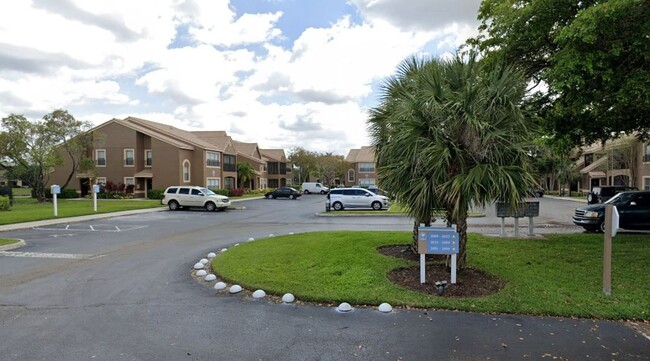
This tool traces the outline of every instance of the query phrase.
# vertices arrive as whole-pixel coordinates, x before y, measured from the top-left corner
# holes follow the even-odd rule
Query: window
[[[204,195],[203,194],[200,190],[192,188],[191,191],[191,195],[198,196]]]
[[[650,177],[643,177],[643,190],[650,190]]]
[[[355,171],[351,169],[348,172],[348,182],[354,182],[355,180]]]
[[[135,185],[135,181],[133,177],[125,177],[124,180],[124,184],[127,186],[131,185]]]
[[[206,181],[206,187],[210,189],[220,189],[220,179],[218,178],[207,178]]]
[[[584,157],[584,165],[585,167],[593,163],[593,154],[585,154]]]
[[[236,166],[236,157],[233,155],[225,155],[224,153],[223,158],[223,170],[229,172],[235,172],[237,171]]]
[[[267,179],[265,178],[260,178],[260,188],[262,189],[266,189],[267,187]]]
[[[190,189],[188,188],[180,188],[178,192],[178,194],[182,194],[189,195],[190,193]]]
[[[96,184],[101,185],[105,185],[107,181],[106,177],[97,177],[96,182]]]
[[[209,167],[218,167],[221,165],[220,162],[220,153],[207,151],[206,154],[206,165]]]
[[[643,162],[650,162],[650,143],[649,143],[645,145],[644,149]]]
[[[106,150],[104,149],[97,149],[96,151],[95,149],[95,154],[96,166],[103,167],[107,166],[106,165]]]
[[[375,167],[374,163],[359,163],[359,172],[364,173],[371,173],[375,171]]]
[[[280,163],[280,174],[286,175],[287,171],[286,163]]]
[[[124,165],[127,166],[134,166],[134,150],[132,149],[125,149],[124,152]]]
[[[144,153],[145,167],[151,167],[152,165],[152,150],[145,150]]]
[[[183,182],[190,182],[191,178],[190,177],[191,165],[189,161],[188,160],[184,160],[183,165],[183,171],[182,169],[183,175]]]
[[[364,179],[360,179],[359,181],[359,185],[362,186],[368,186],[375,185],[375,179],[371,178],[366,178]]]
[[[267,170],[269,174],[279,174],[279,167],[277,162],[268,162],[267,165]]]
[[[224,178],[224,184],[226,189],[231,189],[235,188],[235,178],[233,177],[228,177]],[[225,157],[224,158],[225,160]],[[225,163],[224,164],[225,166]]]

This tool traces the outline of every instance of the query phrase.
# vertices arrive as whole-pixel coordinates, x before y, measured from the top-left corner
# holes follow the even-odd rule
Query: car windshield
[[[206,195],[208,196],[215,195],[215,193],[209,189],[205,188],[201,188],[200,190]]]
[[[608,204],[618,205],[623,204],[629,201],[633,198],[633,193],[618,193],[613,197],[607,201],[603,203]]]

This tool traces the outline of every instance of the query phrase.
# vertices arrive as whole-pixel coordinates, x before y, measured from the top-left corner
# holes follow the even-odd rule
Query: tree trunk
[[[459,252],[457,256],[457,269],[461,270],[465,267],[467,255],[467,239],[468,241],[467,232],[467,211],[463,211],[460,216],[456,223],[459,234]]]

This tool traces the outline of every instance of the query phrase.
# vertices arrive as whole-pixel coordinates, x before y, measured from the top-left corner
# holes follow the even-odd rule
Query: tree
[[[291,163],[297,168],[297,173],[298,177],[295,181],[299,183],[310,180],[309,175],[315,170],[316,166],[316,158],[317,154],[314,152],[306,150],[301,147],[296,147],[291,150],[288,158]]]
[[[39,202],[45,202],[45,186],[49,180],[49,171],[52,167],[62,164],[62,159],[59,154],[54,148],[57,138],[55,132],[47,128],[44,122],[31,122],[22,115],[12,114],[2,119],[1,124],[3,129],[0,133],[0,158],[9,159],[13,165],[13,173],[29,183],[35,195]]]
[[[647,67],[650,59],[650,43],[646,37],[650,32],[650,8],[646,0],[588,0],[584,1],[566,0],[483,0],[479,9],[480,35],[468,43],[483,52],[488,61],[499,61],[503,59],[521,68],[529,78],[538,83],[545,83],[548,89],[537,97],[540,112],[544,114],[546,125],[555,135],[566,137],[576,144],[589,144],[597,140],[604,141],[624,133],[635,133],[645,138],[649,135],[650,101],[647,90],[650,79],[650,74]]]
[[[331,152],[325,152],[317,155],[315,162],[316,164],[314,172],[319,179],[321,179],[324,184],[329,185],[333,184],[336,178],[343,179],[348,168],[347,162],[345,162],[344,157],[340,155],[336,155]]]
[[[240,181],[240,185],[244,186],[247,182],[250,182],[253,178],[254,174],[254,170],[252,166],[250,164],[246,163],[237,163],[237,174]]]
[[[43,117],[45,128],[53,133],[53,138],[61,150],[70,161],[71,167],[69,174],[65,182],[60,188],[66,188],[73,177],[76,173],[89,171],[94,169],[94,163],[87,153],[92,144],[93,138],[93,134],[89,131],[92,126],[90,122],[78,121],[70,114],[66,110],[59,109],[47,114]]]
[[[466,60],[457,55],[453,60],[419,59],[414,57],[406,60],[399,67],[396,75],[389,78],[383,86],[381,103],[370,111],[369,126],[372,142],[376,150],[377,170],[382,180],[382,185],[396,194],[397,198],[406,205],[409,213],[415,220],[416,228],[421,222],[429,226],[434,209],[444,209],[448,224],[456,224],[460,234],[459,267],[463,267],[466,260],[468,211],[472,205],[484,206],[496,200],[516,206],[536,182],[528,170],[529,130],[525,115],[520,106],[525,93],[524,75],[513,68],[494,63],[480,63],[473,53]],[[417,229],[414,228],[414,243],[417,242]]]

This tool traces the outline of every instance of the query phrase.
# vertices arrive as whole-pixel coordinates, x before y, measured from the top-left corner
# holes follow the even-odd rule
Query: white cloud
[[[355,24],[352,16],[343,16],[327,26],[307,28],[287,46],[282,20],[281,1],[277,11],[256,13],[237,13],[228,0],[123,0],[101,1],[63,0],[54,3],[46,0],[4,2],[0,4],[0,98],[0,116],[15,113],[41,116],[57,108],[69,109],[78,119],[89,119],[97,124],[116,117],[136,116],[188,129],[226,130],[239,140],[255,142],[266,148],[303,146],[315,150],[346,154],[349,148],[368,144],[366,129],[367,112],[364,107],[378,81],[393,73],[398,63],[411,54],[432,51],[440,54],[454,49],[475,32],[478,0],[465,1],[395,0],[348,0],[359,9],[364,22]]]

